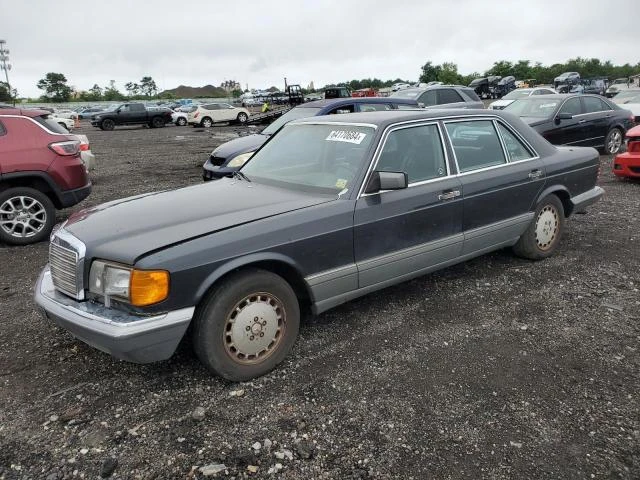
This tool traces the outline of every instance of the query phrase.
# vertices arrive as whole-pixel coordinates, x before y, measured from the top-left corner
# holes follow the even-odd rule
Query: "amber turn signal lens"
[[[135,306],[145,306],[154,304],[164,300],[168,297],[169,291],[169,273],[166,271],[155,271],[135,270],[131,270],[130,287],[130,303]]]

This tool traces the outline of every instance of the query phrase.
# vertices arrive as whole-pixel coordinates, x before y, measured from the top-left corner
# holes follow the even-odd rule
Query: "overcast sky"
[[[239,81],[244,88],[267,88],[273,85],[283,89],[285,78],[304,87],[313,81],[316,87],[345,80],[370,77],[418,79],[421,66],[429,60],[437,64],[447,61],[455,62],[462,74],[489,69],[494,61],[527,59],[549,65],[579,56],[609,60],[616,64],[640,62],[638,46],[640,0],[620,0],[600,2],[589,0],[468,1],[464,0],[433,1],[417,0],[370,1],[350,0],[247,1],[111,0],[0,0],[0,38],[6,40],[13,66],[9,79],[21,96],[40,96],[35,83],[49,71],[64,73],[72,86],[84,91],[96,83],[104,87],[112,78],[122,92],[127,81],[139,81],[142,76],[151,75],[161,90],[184,84],[189,86],[218,85],[229,78]]]

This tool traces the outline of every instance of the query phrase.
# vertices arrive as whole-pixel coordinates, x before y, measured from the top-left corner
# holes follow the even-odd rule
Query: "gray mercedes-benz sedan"
[[[107,203],[75,213],[51,235],[50,260],[37,281],[34,298],[47,317],[83,341],[122,359],[141,363],[168,359],[188,329],[198,357],[212,372],[231,380],[247,380],[268,372],[284,359],[296,340],[302,308],[318,313],[360,296],[497,249],[511,246],[516,254],[534,260],[546,258],[558,248],[567,217],[599,199],[603,192],[596,184],[600,157],[593,148],[555,148],[513,114],[478,110],[364,112],[291,121],[261,147],[234,177],[172,191],[158,192]]]

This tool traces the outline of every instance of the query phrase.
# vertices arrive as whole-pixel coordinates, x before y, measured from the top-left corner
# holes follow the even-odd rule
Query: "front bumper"
[[[206,181],[218,179],[225,177],[232,176],[233,172],[239,170],[239,167],[216,166],[211,161],[211,159],[208,159],[203,166],[203,180]]]
[[[626,152],[617,155],[614,160],[613,165],[613,172],[617,177],[640,178],[640,154]]]
[[[36,303],[44,312],[45,316],[59,326],[67,330],[77,338],[91,346],[120,359],[136,363],[148,363],[168,359],[174,352],[185,333],[192,318],[195,308],[191,307],[147,317],[130,314],[88,301],[79,302],[58,292],[54,288],[48,264],[41,273],[36,284],[34,298]]]

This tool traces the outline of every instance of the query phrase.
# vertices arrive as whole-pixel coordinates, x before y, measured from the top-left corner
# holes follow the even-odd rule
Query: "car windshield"
[[[319,112],[321,108],[315,107],[296,107],[291,110],[285,114],[281,116],[272,123],[265,128],[261,133],[265,135],[270,135],[274,134],[277,130],[285,124],[291,121],[302,118],[316,116]]]
[[[374,128],[350,124],[288,124],[250,159],[241,170],[250,180],[259,182],[313,193],[340,194],[354,188],[353,183],[365,160],[375,132]]]
[[[522,99],[518,99],[506,107],[505,110],[521,117],[529,117],[548,118],[554,113],[560,101],[554,99],[529,97]]]
[[[518,90],[514,90],[506,95],[502,97],[502,99],[509,100],[513,100],[527,97],[531,94],[531,90],[529,89],[516,89]]]
[[[625,91],[621,92],[614,96],[611,100],[618,104],[640,103],[640,90],[634,90],[630,91]]]

